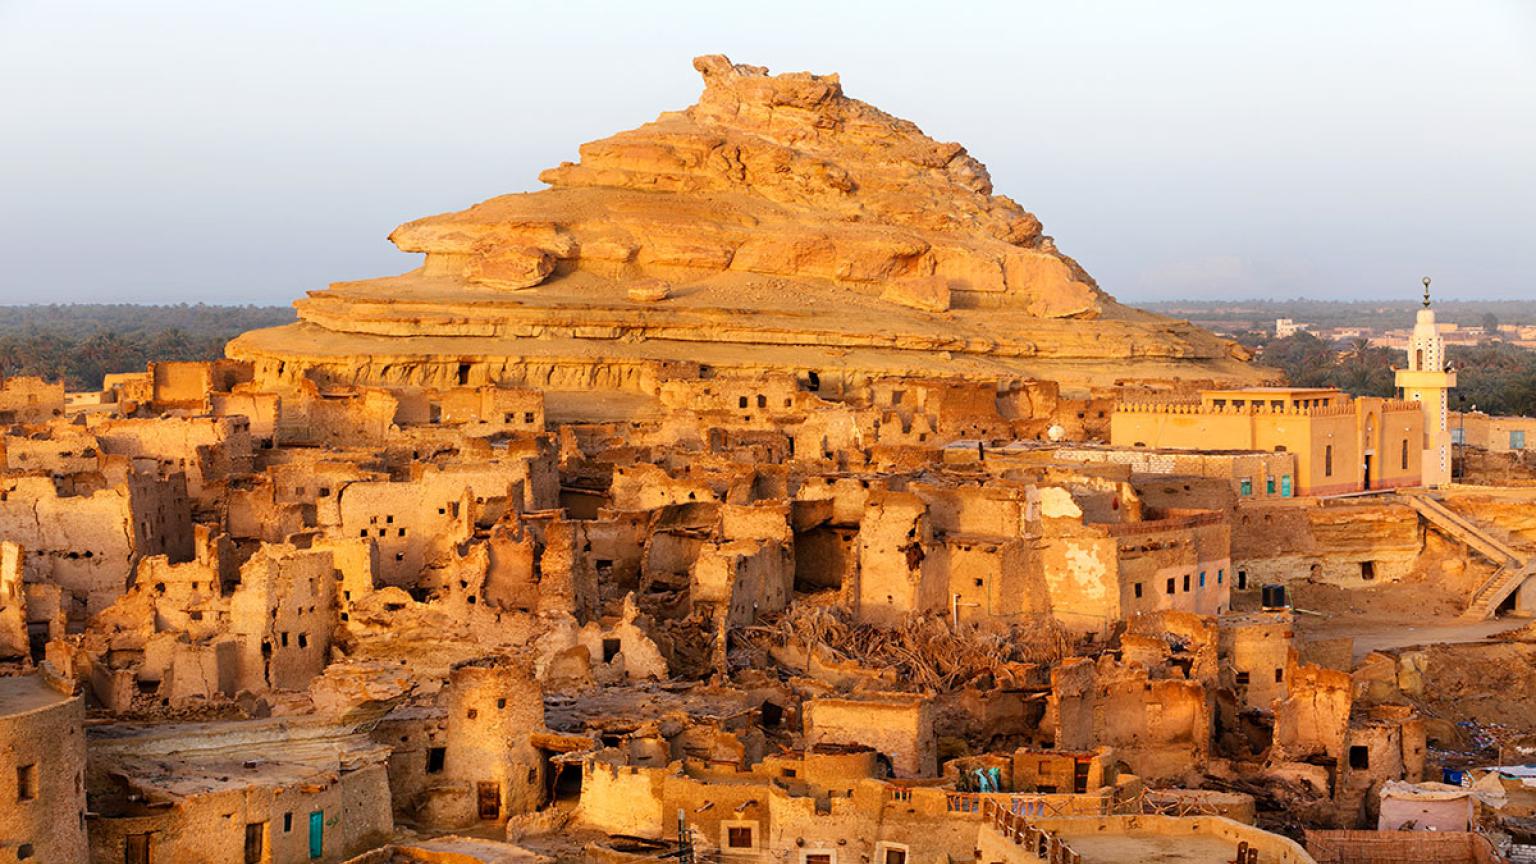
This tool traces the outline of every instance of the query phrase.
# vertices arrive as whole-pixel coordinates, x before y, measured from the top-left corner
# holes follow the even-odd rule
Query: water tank
[[[1282,609],[1288,607],[1285,585],[1275,584],[1264,584],[1261,590],[1261,604],[1264,609]]]

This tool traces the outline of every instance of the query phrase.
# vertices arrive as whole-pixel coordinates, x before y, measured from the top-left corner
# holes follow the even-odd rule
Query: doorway
[[[150,834],[145,833],[125,835],[124,840],[124,858],[125,864],[151,864],[150,849]]]
[[[500,815],[500,784],[494,781],[486,782],[482,781],[477,784],[477,807],[479,820],[498,820]]]
[[[581,796],[583,765],[579,762],[570,762],[563,758],[563,754],[551,755],[546,754],[545,768],[548,785],[548,800],[552,803],[579,801]]]
[[[1364,472],[1363,481],[1363,489],[1368,491],[1372,489],[1372,469],[1373,453],[1365,453],[1363,468]]]
[[[244,864],[262,864],[265,852],[265,838],[267,823],[262,821],[255,823],[248,823],[245,827],[244,850]]]

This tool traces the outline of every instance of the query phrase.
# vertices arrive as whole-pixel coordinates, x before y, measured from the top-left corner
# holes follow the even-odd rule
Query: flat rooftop
[[[108,770],[121,775],[134,787],[157,798],[179,798],[253,786],[284,787],[316,782],[324,784],[349,771],[386,761],[389,748],[375,744],[367,735],[354,732],[350,727],[316,723],[289,723],[278,720],[146,725],[117,724],[89,729],[88,735],[94,759]]]
[[[1084,864],[1123,864],[1130,861],[1140,864],[1230,864],[1236,852],[1236,844],[1219,838],[1187,835],[1169,835],[1135,831],[1119,834],[1102,834],[1084,835],[1066,838],[1070,846],[1081,854]]]
[[[327,785],[347,771],[385,762],[389,749],[372,745],[367,736],[326,742],[287,743],[276,747],[228,752],[204,752],[190,751],[155,757],[122,757],[103,761],[113,772],[123,775],[132,786],[157,799],[177,799],[222,791],[254,787],[287,788],[309,784]]]
[[[19,715],[50,707],[74,698],[57,690],[45,683],[39,675],[31,675],[0,678],[0,716]]]
[[[1215,395],[1243,394],[1276,395],[1291,394],[1314,395],[1342,393],[1339,389],[1328,387],[1255,386],[1240,388],[1201,390],[1202,395],[1208,396]]]
[[[1092,442],[1046,442],[1026,440],[1016,440],[1004,444],[986,446],[987,455],[1004,455],[1027,452],[1053,452],[1065,454],[1126,453],[1188,456],[1193,455],[1207,456],[1220,455],[1240,456],[1245,455],[1275,455],[1275,451],[1248,449],[1210,449],[1192,450],[1188,448],[1174,448],[1116,445]],[[947,445],[945,449],[976,449],[975,439],[965,442],[957,442]]]

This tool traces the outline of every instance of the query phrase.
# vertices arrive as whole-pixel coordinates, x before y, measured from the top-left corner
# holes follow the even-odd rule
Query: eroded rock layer
[[[574,386],[610,387],[629,367],[702,364],[710,374],[812,368],[855,389],[861,381],[894,375],[1051,378],[1068,387],[1101,385],[1128,378],[1194,378],[1246,381],[1262,377],[1237,347],[1191,326],[1121,307],[1043,233],[1039,220],[1006,196],[995,195],[986,168],[957,144],[936,142],[908,122],[844,95],[837,75],[779,74],[711,56],[694,61],[707,86],[697,105],[581,148],[580,161],[543,171],[546,191],[500,196],[462,211],[406,223],[390,235],[400,250],[425,253],[422,267],[399,277],[337,284],[297,302],[300,324],[246,334],[230,344],[230,356],[255,362],[263,378],[283,379],[312,373],[336,383],[428,383],[458,376],[466,362],[479,369],[474,377],[513,385],[563,377]]]

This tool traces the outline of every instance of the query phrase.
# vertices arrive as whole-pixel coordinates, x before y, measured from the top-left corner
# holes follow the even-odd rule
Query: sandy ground
[[[1490,642],[1495,635],[1524,627],[1530,623],[1528,619],[1505,618],[1476,622],[1458,621],[1442,622],[1432,619],[1411,625],[1402,623],[1359,626],[1348,633],[1354,637],[1353,656],[1357,662],[1373,651],[1424,646],[1435,644],[1460,644]]]
[[[1508,617],[1473,622],[1460,617],[1463,599],[1459,594],[1422,581],[1404,581],[1361,590],[1345,590],[1333,586],[1303,583],[1292,587],[1292,604],[1297,611],[1296,628],[1300,639],[1354,638],[1354,659],[1358,661],[1373,651],[1446,644],[1489,643],[1498,634],[1530,625],[1531,619]]]
[[[1346,590],[1326,585],[1303,583],[1291,586],[1298,640],[1353,638],[1353,659],[1358,663],[1372,652],[1423,648],[1427,658],[1421,694],[1411,698],[1431,724],[1430,737],[1446,750],[1474,750],[1468,730],[1454,725],[1469,722],[1498,739],[1519,740],[1536,733],[1536,715],[1531,712],[1529,695],[1536,686],[1536,628],[1531,618],[1511,616],[1479,621],[1460,618],[1462,596],[1427,579],[1411,579],[1360,590]],[[1495,756],[1483,752],[1472,761],[1485,762]]]

